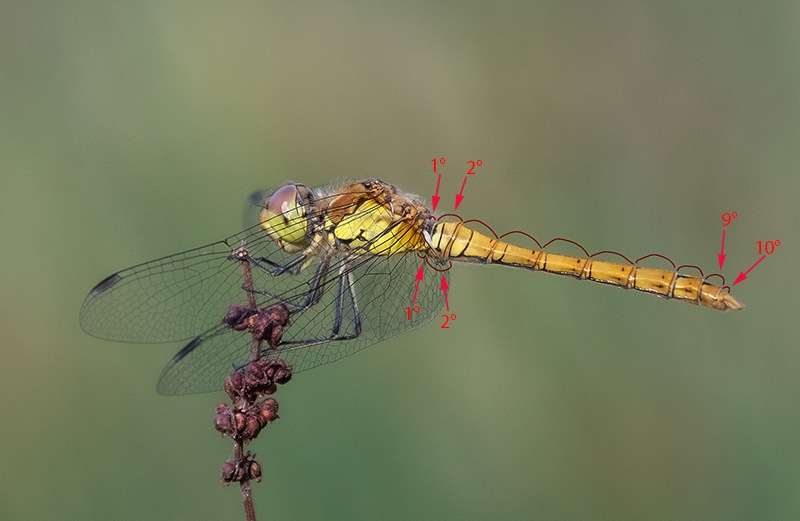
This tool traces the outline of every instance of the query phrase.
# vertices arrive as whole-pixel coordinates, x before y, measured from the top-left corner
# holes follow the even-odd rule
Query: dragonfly
[[[602,260],[589,256],[570,256],[522,247],[482,233],[459,219],[436,219],[422,199],[380,179],[366,179],[313,189],[295,182],[273,191],[257,192],[250,199],[250,226],[239,233],[206,245],[129,267],[104,278],[86,296],[79,315],[82,328],[89,335],[113,341],[148,344],[185,341],[184,346],[171,358],[158,379],[157,392],[171,396],[219,390],[226,375],[249,360],[251,336],[231,328],[222,319],[233,303],[255,302],[260,310],[280,305],[291,317],[280,339],[263,348],[259,356],[283,359],[293,366],[295,373],[334,362],[376,343],[422,326],[438,316],[446,303],[441,281],[448,281],[452,262],[495,264],[564,275],[719,310],[737,310],[743,307],[727,290],[700,277],[672,271]],[[417,278],[422,266],[435,271],[437,276]],[[249,266],[249,281],[243,282],[241,265],[243,258]]]

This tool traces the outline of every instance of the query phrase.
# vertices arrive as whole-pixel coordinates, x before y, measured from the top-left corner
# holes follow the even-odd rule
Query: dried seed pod
[[[220,403],[217,407],[214,423],[215,429],[224,436],[226,435],[233,436],[236,432],[234,420],[234,412],[233,408],[226,404]]]
[[[232,329],[238,331],[243,331],[248,329],[249,325],[248,319],[257,313],[256,311],[243,304],[232,304],[228,309],[225,315],[222,319],[223,324]]]
[[[255,460],[255,455],[249,451],[238,460],[235,459],[227,460],[223,465],[221,473],[221,483],[226,486],[232,482],[238,482],[247,481],[253,479],[260,481],[262,474],[261,466]]]

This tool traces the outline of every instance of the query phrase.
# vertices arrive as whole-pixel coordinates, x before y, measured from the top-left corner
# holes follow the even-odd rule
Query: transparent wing
[[[136,343],[150,343],[171,342],[189,339],[219,323],[230,304],[246,300],[242,286],[242,270],[239,263],[228,258],[244,239],[253,252],[277,265],[285,264],[291,258],[265,236],[258,226],[254,226],[224,240],[134,266],[113,274],[96,285],[85,298],[80,313],[81,328],[90,335],[109,340]]]
[[[427,268],[414,299],[417,271],[426,261],[412,252],[389,256],[362,255],[355,258],[342,255],[327,265],[317,264],[315,270],[322,268],[322,278],[318,283],[322,290],[321,298],[311,306],[304,308],[295,306],[309,294],[310,281],[307,277],[299,279],[287,273],[273,279],[269,295],[259,294],[258,307],[264,308],[280,302],[289,303],[292,309],[291,322],[276,350],[265,352],[266,356],[284,359],[292,365],[295,373],[336,361],[378,342],[422,326],[438,315],[444,304],[440,273]],[[157,388],[159,393],[171,395],[213,391],[221,389],[221,383],[230,372],[248,361],[251,337],[248,332],[231,331],[218,326],[190,342],[170,361],[161,374]],[[254,286],[259,287],[258,278],[264,275],[254,268]]]
[[[263,191],[253,195],[248,202],[246,211],[250,226],[241,232],[217,242],[143,263],[112,274],[96,285],[85,298],[80,313],[80,323],[83,330],[90,335],[107,340],[136,343],[151,343],[172,342],[191,339],[217,325],[231,304],[246,301],[243,289],[242,269],[240,263],[228,257],[245,241],[252,255],[259,258],[264,267],[284,266],[298,256],[286,253],[269,238],[258,223],[258,214],[270,192]]]
[[[285,359],[298,371],[306,370],[341,359],[382,340],[399,335],[426,324],[439,314],[444,306],[444,297],[441,287],[441,274],[426,267],[425,274],[417,290],[416,302],[414,298],[417,271],[425,262],[413,252],[388,256],[372,256],[353,267],[348,273],[350,279],[343,282],[352,284],[350,289],[343,287],[316,306],[324,309],[299,314],[293,321],[277,351],[268,356]],[[330,330],[330,317],[336,316],[336,295],[341,295],[341,315],[342,331],[338,334],[341,338],[322,343],[308,341]],[[449,277],[449,272],[443,272],[445,277]],[[309,337],[308,332],[316,333]],[[355,330],[360,326],[360,333]]]

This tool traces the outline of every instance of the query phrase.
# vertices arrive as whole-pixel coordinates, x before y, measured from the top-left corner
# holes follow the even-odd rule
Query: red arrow
[[[718,255],[719,266],[720,270],[722,270],[725,260],[726,256],[724,252],[725,236],[725,231],[723,228],[722,233],[722,242],[721,251]]]
[[[420,283],[423,279],[424,273],[424,265],[421,265],[416,275],[416,284],[413,296],[413,301],[411,302],[415,303],[416,301],[417,296]]]
[[[467,180],[467,179],[466,175],[462,184],[461,191],[455,196],[456,200],[455,205],[455,209],[457,209],[459,205],[460,205],[464,198],[463,193]]]
[[[747,278],[747,274],[754,268],[762,261],[766,258],[766,255],[764,255],[756,261],[751,267],[744,272],[741,272],[734,282],[733,285],[735,285],[741,282]]]
[[[438,174],[436,189],[435,193],[432,197],[432,210],[435,212],[440,199],[438,195],[440,184],[441,178],[441,174]]]
[[[442,274],[441,283],[441,288],[444,294],[445,304],[446,306],[446,310],[449,311],[449,307],[448,294],[447,292],[449,288],[447,281],[444,274]]]

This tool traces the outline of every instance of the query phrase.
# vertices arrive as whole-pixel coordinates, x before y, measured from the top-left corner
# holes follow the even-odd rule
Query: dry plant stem
[[[256,517],[252,495],[251,486],[249,480],[244,479],[240,481],[240,486],[245,514],[246,521],[256,521]],[[241,461],[243,457],[243,448],[241,440],[236,440],[234,446],[235,458],[239,461]]]
[[[252,492],[250,482],[246,480],[240,481],[240,487],[242,495],[244,509],[245,511],[245,517],[246,521],[256,521],[256,516],[252,496]]]
[[[250,263],[247,259],[243,259],[242,264],[244,279],[244,287],[246,291],[248,299],[248,306],[255,311],[256,305],[255,295],[253,291],[253,282]],[[249,361],[252,362],[258,360],[261,355],[261,345],[262,341],[257,337],[255,333],[251,332],[252,337],[251,346],[251,351]]]
[[[215,429],[224,436],[230,436],[234,443],[233,456],[222,465],[221,480],[223,486],[235,481],[239,482],[247,521],[255,521],[256,517],[252,495],[251,480],[260,481],[262,474],[261,466],[255,459],[255,454],[244,451],[244,445],[255,439],[267,425],[278,418],[278,403],[273,397],[261,399],[276,392],[277,386],[288,382],[292,375],[292,368],[283,360],[264,357],[262,351],[263,341],[267,342],[269,349],[276,349],[286,328],[291,322],[291,312],[285,304],[277,303],[262,309],[257,307],[251,270],[251,260],[244,243],[231,256],[241,263],[243,275],[243,288],[247,295],[247,304],[231,304],[222,320],[223,325],[236,331],[249,331],[251,335],[250,354],[248,363],[236,369],[226,378],[223,386],[232,404],[221,403],[217,405],[214,423]]]
[[[243,506],[245,511],[246,521],[256,521],[256,517],[252,495],[252,489],[249,480],[245,480],[240,481],[240,489],[242,494]],[[244,288],[246,292],[250,309],[256,309],[256,304],[255,295],[253,291],[253,282],[251,270],[251,266],[247,258],[243,258],[241,262],[243,271],[244,284]],[[257,339],[255,334],[252,332],[251,351],[249,359],[250,362],[257,360],[260,356],[261,352],[261,340]],[[237,461],[241,461],[243,457],[243,442],[240,440],[236,440],[234,446],[235,457]]]

